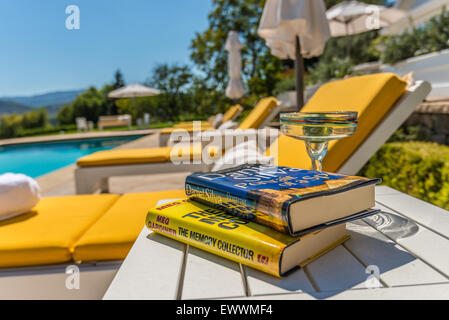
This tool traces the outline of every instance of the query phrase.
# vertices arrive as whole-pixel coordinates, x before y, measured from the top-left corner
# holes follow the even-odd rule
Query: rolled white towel
[[[40,196],[40,188],[36,180],[23,174],[8,173],[0,175],[0,220],[2,220],[28,212],[39,202]]]

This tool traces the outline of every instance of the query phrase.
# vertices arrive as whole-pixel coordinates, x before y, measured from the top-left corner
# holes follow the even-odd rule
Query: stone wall
[[[421,104],[415,111],[406,121],[403,126],[406,127],[412,126],[419,127],[423,139],[441,144],[449,145],[449,100],[444,101],[427,101]]]

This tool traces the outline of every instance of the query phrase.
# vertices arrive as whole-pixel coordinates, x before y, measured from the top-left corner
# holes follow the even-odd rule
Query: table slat
[[[251,295],[258,295],[277,294],[302,291],[313,292],[315,291],[312,285],[309,281],[303,269],[298,269],[290,273],[288,276],[280,278],[275,277],[268,274],[252,268],[246,267],[247,280]]]
[[[390,187],[382,185],[375,187],[375,194],[376,200],[378,196],[383,195],[399,194],[402,193]]]
[[[227,297],[245,296],[242,276],[238,264],[232,261],[196,248],[189,246],[189,252],[185,271],[184,284],[182,294],[182,299],[222,298]]]
[[[256,300],[263,300],[267,299],[280,300],[300,300],[323,299],[330,299],[334,300],[345,299],[360,299],[365,300],[369,299],[376,300],[401,299],[405,300],[409,299],[414,300],[423,300],[436,299],[445,300],[449,299],[449,284],[427,284],[429,285],[407,286],[387,288],[365,289],[362,290],[358,289],[342,291],[324,292],[318,293],[313,296],[307,293],[300,293],[264,296],[257,296],[249,297],[249,299]]]
[[[365,272],[365,267],[361,264],[341,245],[340,245],[311,263],[305,267],[306,271],[320,291],[343,290],[355,287],[356,288],[365,288],[364,283],[368,276]]]
[[[410,234],[409,236],[397,239],[395,241],[404,248],[443,274],[449,280],[449,240],[420,225],[416,225],[417,229],[416,233]],[[369,224],[390,238],[395,236],[393,230],[379,226],[375,223],[374,217],[363,219]],[[376,208],[380,209],[385,212],[394,216],[405,217],[392,212],[391,210],[377,203]]]
[[[375,265],[379,268],[380,274],[380,279],[388,286],[392,286],[435,283],[446,282],[446,278],[422,261],[403,249],[394,242],[372,227],[362,220],[360,220],[347,224],[348,231],[351,235],[351,239],[345,242],[345,247],[349,250],[366,266],[371,265]]]
[[[103,299],[175,299],[180,269],[182,261],[184,245],[181,243],[150,231],[144,227],[137,240],[133,246],[107,291]]]
[[[398,194],[382,195],[376,196],[376,201],[380,204],[392,209],[429,229],[437,232],[444,237],[449,238],[449,212],[443,209],[426,202],[403,193],[396,193]]]

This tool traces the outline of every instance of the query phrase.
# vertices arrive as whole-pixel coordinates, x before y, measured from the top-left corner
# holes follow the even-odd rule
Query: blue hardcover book
[[[186,193],[191,199],[225,211],[234,215],[269,226],[276,230],[296,236],[318,229],[326,227],[371,215],[379,211],[371,209],[374,205],[374,186],[382,180],[375,179],[287,167],[255,164],[236,167],[215,172],[190,174],[186,179],[185,189]]]

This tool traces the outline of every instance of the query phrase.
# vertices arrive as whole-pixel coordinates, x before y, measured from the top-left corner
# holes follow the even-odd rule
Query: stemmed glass
[[[322,171],[322,162],[328,150],[328,142],[334,140],[350,136],[355,133],[357,125],[357,112],[333,112],[319,113],[297,112],[291,113],[284,113],[280,115],[281,132],[286,135],[297,139],[305,141],[307,152],[312,162],[312,169]]]

